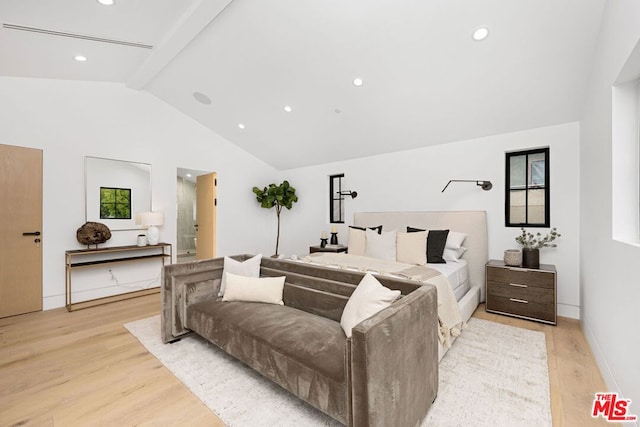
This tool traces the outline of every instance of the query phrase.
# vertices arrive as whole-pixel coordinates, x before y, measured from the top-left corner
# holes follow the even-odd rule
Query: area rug
[[[472,318],[464,331],[440,363],[438,396],[421,427],[486,426],[498,427],[503,426],[538,427],[551,425],[549,385],[545,337],[543,333]],[[206,341],[194,335],[172,344],[162,344],[160,336],[160,317],[155,316],[124,325],[133,335],[202,401],[229,426],[339,426],[340,424],[263,377]]]

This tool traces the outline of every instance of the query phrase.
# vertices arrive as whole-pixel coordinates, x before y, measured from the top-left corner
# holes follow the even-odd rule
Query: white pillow
[[[256,278],[237,275],[230,273],[226,274],[227,279],[225,292],[222,301],[234,301],[259,302],[284,305],[282,298],[285,280],[285,276],[277,277]]]
[[[219,296],[223,296],[226,288],[226,273],[230,273],[248,277],[259,277],[261,259],[263,254],[259,254],[243,262],[237,261],[228,257],[224,257],[224,263],[221,284]]]
[[[396,260],[396,231],[383,232],[380,234],[373,230],[368,229],[365,231],[366,235],[366,242],[365,255],[369,257],[394,261]]]
[[[427,261],[426,254],[426,249],[428,232],[424,231],[425,232],[416,232],[408,233],[398,232],[397,237],[396,260],[402,263],[421,265],[425,265]]]
[[[465,246],[457,249],[444,248],[443,257],[445,261],[452,262],[457,262],[462,256],[466,250]]]
[[[352,328],[361,322],[387,307],[400,296],[401,292],[398,290],[391,290],[385,287],[371,274],[367,273],[360,282],[350,297],[346,304],[342,314],[340,323],[347,337],[351,337],[352,333]]]
[[[445,247],[451,249],[460,249],[464,241],[468,235],[463,233],[453,231],[449,231]]]
[[[366,241],[366,235],[365,230],[356,229],[350,227],[349,230],[348,253],[354,255],[365,255]]]

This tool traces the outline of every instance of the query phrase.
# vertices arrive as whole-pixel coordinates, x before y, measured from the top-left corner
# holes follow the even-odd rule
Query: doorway
[[[177,258],[177,263],[192,261],[198,259],[206,259],[215,257],[216,202],[216,173],[182,168],[177,168],[177,175]]]
[[[5,145],[0,144],[0,318],[42,310],[42,249],[41,244],[42,234],[42,150]]]

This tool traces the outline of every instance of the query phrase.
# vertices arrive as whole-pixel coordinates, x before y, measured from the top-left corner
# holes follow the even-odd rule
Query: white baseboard
[[[566,317],[574,319],[580,319],[580,307],[578,306],[563,304],[557,304],[557,315],[559,316]]]
[[[57,308],[60,308],[65,306],[65,295],[55,295],[53,296],[44,297],[43,300],[43,310],[49,310]]]

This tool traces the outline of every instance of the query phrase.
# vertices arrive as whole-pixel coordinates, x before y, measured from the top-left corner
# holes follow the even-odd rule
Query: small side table
[[[534,269],[506,266],[503,261],[491,260],[486,265],[486,311],[532,320],[555,325],[557,321],[556,292],[556,269],[554,265],[541,264],[539,269]]]
[[[346,253],[348,249],[348,247],[344,245],[328,245],[324,247],[324,248],[319,245],[309,246],[309,252],[312,253],[319,252],[342,253]]]

